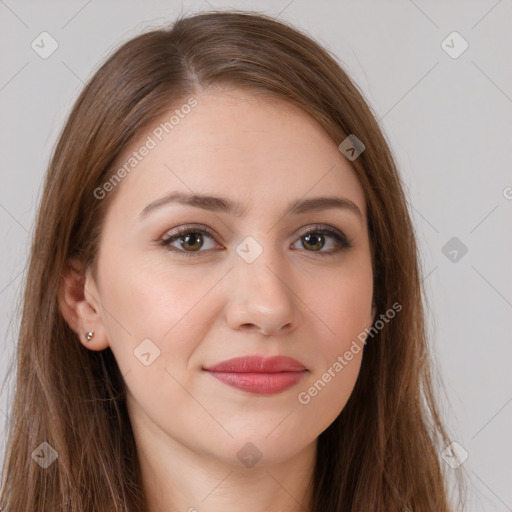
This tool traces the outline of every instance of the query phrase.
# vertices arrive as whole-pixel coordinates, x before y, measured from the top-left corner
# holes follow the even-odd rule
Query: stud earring
[[[88,342],[92,339],[94,335],[94,331],[89,331],[86,335],[86,341]]]

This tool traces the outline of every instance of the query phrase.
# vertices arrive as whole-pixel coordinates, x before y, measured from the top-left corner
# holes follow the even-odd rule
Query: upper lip
[[[297,372],[306,370],[305,366],[296,360],[286,356],[271,356],[252,355],[248,356],[237,357],[221,362],[217,364],[205,367],[202,369],[209,371],[231,373],[267,373],[290,372]]]

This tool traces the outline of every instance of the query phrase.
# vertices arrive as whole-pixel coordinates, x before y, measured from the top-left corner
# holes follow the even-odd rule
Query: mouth
[[[308,371],[301,363],[294,359],[284,356],[273,356],[267,357],[254,355],[250,356],[233,358],[211,366],[203,367],[204,370],[218,380],[229,386],[251,393],[268,395],[282,392],[296,385]]]

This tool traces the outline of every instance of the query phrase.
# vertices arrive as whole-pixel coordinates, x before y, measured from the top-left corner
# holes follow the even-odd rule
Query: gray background
[[[20,296],[26,273],[27,253],[43,176],[55,140],[74,99],[99,62],[120,43],[150,27],[156,27],[172,20],[177,13],[226,8],[253,9],[277,16],[303,29],[334,52],[366,96],[387,136],[405,180],[422,253],[422,266],[430,307],[428,321],[437,364],[446,386],[445,412],[453,437],[470,455],[459,469],[447,468],[453,473],[464,470],[470,479],[467,511],[512,511],[512,428],[511,344],[512,282],[512,174],[511,170],[512,100],[512,4],[510,0],[461,2],[407,0],[378,2],[285,0],[281,1],[113,2],[88,1],[37,2],[0,1],[1,68],[0,73],[1,142],[0,233],[0,322],[1,342],[0,385],[5,378],[14,353],[18,329]],[[49,32],[60,46],[48,59],[42,59],[30,46],[43,30]],[[447,54],[440,43],[455,30],[469,43],[469,48],[456,59]],[[0,397],[0,457],[5,449],[5,425],[12,380],[8,381]],[[453,236],[468,249],[453,262],[452,247],[443,248]],[[461,47],[458,41],[449,44],[456,50]]]

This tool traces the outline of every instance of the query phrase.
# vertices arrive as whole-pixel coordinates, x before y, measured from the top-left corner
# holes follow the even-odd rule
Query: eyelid
[[[186,225],[175,228],[166,232],[161,239],[166,241],[178,236],[182,236],[187,233],[192,231],[201,233],[204,232],[211,236],[211,237],[215,239],[216,235],[213,230],[204,225],[196,225],[192,224],[190,225]]]
[[[211,250],[186,251],[172,246],[170,245],[174,239],[178,240],[182,237],[191,232],[205,234],[207,235],[218,244],[215,233],[211,229],[204,225],[184,225],[166,232],[160,239],[160,245],[164,246],[167,250],[184,256],[189,257],[206,253],[208,254]]]
[[[304,251],[307,252],[324,256],[337,254],[345,249],[353,247],[353,241],[346,236],[342,231],[327,224],[313,223],[300,228],[294,239],[294,244],[302,238],[302,237],[312,233],[326,234],[336,240],[341,245],[334,250],[326,251]],[[174,241],[187,234],[193,232],[209,235],[218,245],[216,233],[210,228],[204,225],[193,224],[178,227],[168,231],[160,238],[160,243],[168,250],[187,256],[193,256],[199,253],[208,253],[212,250],[185,251],[181,249],[176,248],[170,245]]]
[[[329,234],[338,236],[347,242],[351,242],[350,241],[347,236],[339,229],[326,224],[313,223],[303,227],[299,229],[297,236],[299,238],[308,234],[312,232],[326,232]]]
[[[334,256],[345,250],[353,247],[353,239],[349,238],[339,229],[329,225],[316,223],[318,224],[309,224],[300,230],[297,236],[299,241],[302,237],[312,233],[326,234],[334,239],[338,242],[339,246],[333,250],[327,251],[304,251],[307,253],[322,256]]]

